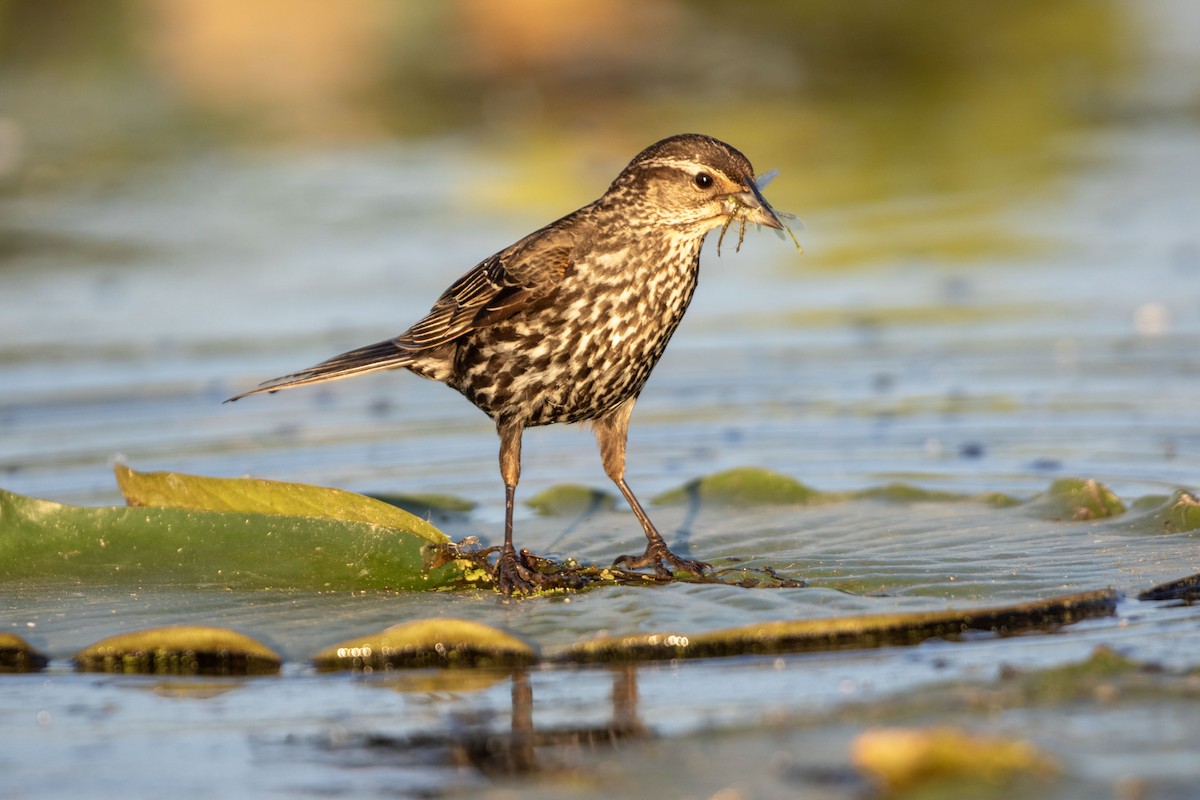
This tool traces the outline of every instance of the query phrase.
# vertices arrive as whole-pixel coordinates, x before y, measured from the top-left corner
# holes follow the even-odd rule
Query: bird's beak
[[[781,230],[785,227],[753,181],[749,181],[747,191],[729,195],[736,205],[735,214],[746,221]]]

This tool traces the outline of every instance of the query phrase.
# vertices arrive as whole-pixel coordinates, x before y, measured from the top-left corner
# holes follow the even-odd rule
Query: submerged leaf
[[[853,497],[865,499],[875,499],[898,503],[935,502],[954,502],[969,499],[965,495],[942,491],[924,489],[905,482],[895,482],[876,487],[871,487],[855,493]]]
[[[1146,666],[1125,656],[1106,646],[1102,645],[1095,648],[1087,660],[1025,673],[1009,667],[1004,677],[1007,683],[1018,682],[1021,686],[1027,703],[1061,703],[1102,695],[1101,685],[1111,685],[1111,679],[1146,671]]]
[[[1148,533],[1181,533],[1200,530],[1200,500],[1191,492],[1184,490],[1177,490],[1170,497],[1154,496],[1141,498],[1134,503],[1131,511],[1139,513],[1127,521],[1130,528]]]
[[[331,519],[379,525],[420,536],[432,544],[446,544],[450,539],[430,523],[394,505],[345,490],[250,478],[216,478],[169,472],[142,473],[118,464],[114,471],[121,490],[130,506],[142,506],[253,513]]]
[[[371,493],[367,497],[399,508],[423,519],[431,517],[450,517],[467,514],[475,508],[475,503],[453,495],[436,493]]]
[[[1081,521],[1111,517],[1124,513],[1126,509],[1124,504],[1110,489],[1093,479],[1064,478],[1054,482],[1047,491],[1033,498],[1026,507],[1042,519],[1058,521]]]
[[[689,502],[730,506],[810,504],[821,501],[824,497],[821,493],[789,477],[769,470],[753,467],[744,467],[729,470],[693,480],[676,489],[668,491],[652,499],[655,504],[663,505]]]
[[[313,658],[314,665],[321,670],[353,670],[370,671],[403,668],[456,667],[517,667],[529,665],[538,659],[536,651],[524,641],[500,630],[474,621],[451,618],[433,618],[396,625],[375,634],[356,637],[322,651]]]
[[[249,675],[278,673],[281,663],[279,655],[253,638],[226,628],[199,626],[169,626],[125,633],[107,638],[80,651],[74,658],[77,669],[88,672],[106,672],[185,675]]]
[[[580,485],[555,485],[528,499],[524,504],[543,515],[549,516],[558,515],[575,515],[612,510],[615,506],[615,498],[607,492]]]
[[[139,586],[143,584],[213,586],[242,589],[307,589],[328,590],[425,589],[448,585],[461,577],[454,564],[425,570],[426,538],[380,525],[310,517],[175,508],[83,507],[57,504],[0,490],[0,583],[55,579],[88,584]]]

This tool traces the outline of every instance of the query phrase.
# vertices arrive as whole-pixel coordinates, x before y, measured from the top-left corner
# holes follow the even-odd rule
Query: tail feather
[[[414,354],[399,347],[394,340],[390,339],[340,354],[307,369],[267,381],[253,389],[236,395],[224,402],[232,402],[247,396],[262,393],[273,393],[284,389],[336,380],[378,371],[407,367],[413,362]]]

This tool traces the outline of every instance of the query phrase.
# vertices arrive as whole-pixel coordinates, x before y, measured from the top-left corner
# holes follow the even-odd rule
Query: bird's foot
[[[507,597],[516,594],[532,594],[542,582],[542,575],[528,567],[527,551],[523,551],[519,556],[514,549],[502,549],[493,573],[493,579],[498,590]]]
[[[669,578],[673,575],[665,566],[663,562],[667,562],[677,570],[700,577],[705,570],[711,570],[711,565],[705,562],[681,558],[668,549],[665,543],[652,541],[648,544],[645,553],[640,557],[636,557],[627,555],[618,557],[614,562],[613,566],[631,570],[636,570],[653,565],[657,576],[664,578]]]

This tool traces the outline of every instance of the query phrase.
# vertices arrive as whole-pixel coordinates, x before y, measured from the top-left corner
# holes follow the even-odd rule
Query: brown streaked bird
[[[642,556],[620,556],[614,564],[631,569],[653,566],[660,575],[668,572],[663,564],[698,575],[710,565],[679,557],[669,549],[625,480],[627,431],[634,404],[687,309],[697,283],[700,253],[707,232],[734,223],[784,227],[760,192],[750,161],[734,147],[704,135],[682,134],[659,141],[637,154],[599,199],[529,235],[478,264],[446,290],[427,315],[397,337],[346,352],[307,369],[272,380],[231,399],[385,370],[404,368],[454,388],[495,421],[500,440],[500,470],[506,492],[504,542],[495,569],[496,586],[505,594],[533,591],[539,576],[523,562],[513,545],[514,498],[519,476],[523,429],[553,423],[591,423],[605,472],[625,497],[649,540]]]

